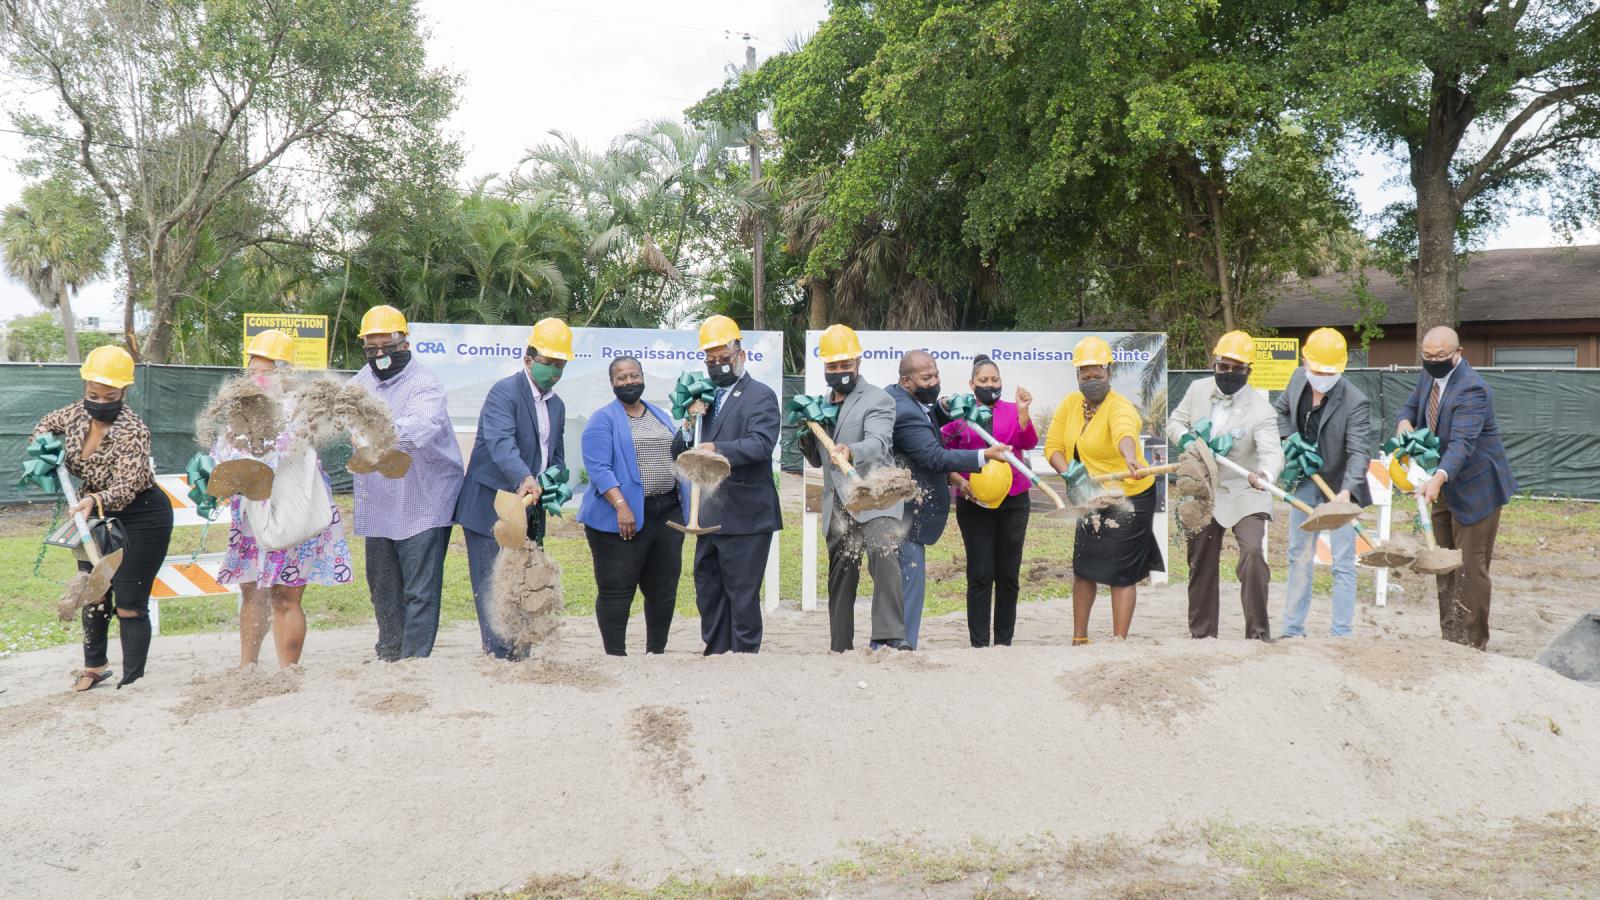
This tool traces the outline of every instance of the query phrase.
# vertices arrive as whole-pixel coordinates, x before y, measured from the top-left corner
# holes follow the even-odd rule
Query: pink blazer
[[[1038,445],[1038,436],[1034,423],[1030,420],[1025,429],[1019,427],[1017,406],[1014,402],[998,400],[993,407],[994,420],[989,431],[999,441],[1010,446],[1017,452],[1035,449]],[[981,449],[988,445],[962,422],[956,420],[943,427],[942,434],[946,447],[950,449]],[[1013,479],[1009,494],[1013,496],[1027,492],[1031,484],[1027,477],[1013,468]]]

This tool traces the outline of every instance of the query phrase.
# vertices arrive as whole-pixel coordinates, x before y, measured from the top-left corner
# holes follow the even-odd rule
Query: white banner
[[[1042,452],[1051,418],[1060,402],[1076,389],[1076,375],[1071,363],[1073,346],[1091,334],[1100,336],[1113,347],[1112,388],[1135,403],[1144,421],[1144,446],[1147,459],[1155,466],[1167,461],[1167,446],[1163,433],[1168,407],[1166,388],[1166,334],[1151,332],[950,332],[860,331],[863,380],[882,387],[897,383],[900,357],[910,349],[929,351],[939,363],[943,395],[969,393],[973,357],[981,353],[992,358],[1000,370],[1006,400],[1014,400],[1016,387],[1026,388],[1033,396],[1032,411],[1040,445],[1024,459],[1035,472],[1055,477]],[[826,389],[818,347],[821,331],[806,332],[806,394],[818,395]],[[806,582],[802,603],[815,605],[816,526],[807,514],[804,544]],[[1166,479],[1157,479],[1158,513],[1153,526],[1165,558],[1171,559],[1167,548]],[[1164,573],[1152,573],[1153,581],[1165,583]],[[1049,503],[1036,499],[1037,508],[1044,509]]]

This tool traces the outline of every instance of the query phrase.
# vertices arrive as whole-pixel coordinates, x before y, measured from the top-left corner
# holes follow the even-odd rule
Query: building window
[[[1565,347],[1495,347],[1492,352],[1492,365],[1496,367],[1576,367],[1577,348],[1572,346]]]

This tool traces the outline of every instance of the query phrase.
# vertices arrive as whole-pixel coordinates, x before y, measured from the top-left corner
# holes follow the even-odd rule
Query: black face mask
[[[622,403],[630,405],[639,401],[644,391],[644,386],[643,382],[613,386],[613,393]]]
[[[988,406],[992,406],[1000,399],[1002,391],[1001,387],[978,386],[974,386],[974,393],[977,400],[984,405]]]
[[[941,385],[938,383],[929,386],[913,388],[909,393],[919,402],[925,405],[935,403],[938,399]]]
[[[1079,390],[1089,402],[1097,404],[1103,401],[1109,392],[1109,379],[1086,379],[1079,381]]]
[[[1247,372],[1216,372],[1215,377],[1216,384],[1223,394],[1231,396],[1240,391],[1248,382],[1249,376]]]
[[[1449,375],[1457,364],[1454,358],[1441,361],[1432,361],[1424,360],[1422,366],[1425,372],[1434,379],[1442,379]]]
[[[856,372],[830,372],[825,374],[825,381],[832,390],[841,396],[848,395],[856,385]]]
[[[123,400],[102,402],[85,399],[82,403],[85,410],[92,419],[107,424],[114,422],[118,417],[123,407]]]
[[[735,369],[734,363],[718,365],[708,365],[708,371],[710,379],[717,387],[723,388],[730,387],[738,381],[740,376]]]
[[[386,381],[400,373],[408,363],[412,353],[408,350],[397,350],[386,355],[369,360],[369,364],[375,376],[381,381]],[[380,363],[386,362],[386,366],[380,367]]]

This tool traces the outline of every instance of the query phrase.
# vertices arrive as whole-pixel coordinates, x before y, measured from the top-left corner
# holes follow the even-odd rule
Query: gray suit
[[[1314,441],[1324,462],[1320,475],[1334,492],[1348,489],[1353,502],[1364,507],[1372,503],[1366,476],[1371,452],[1370,400],[1346,378],[1341,378],[1324,398]],[[1302,413],[1300,401],[1306,386],[1306,369],[1302,367],[1294,371],[1286,390],[1274,400],[1279,436],[1285,439],[1298,432]],[[1319,488],[1308,478],[1295,493],[1314,506],[1324,498]]]
[[[903,502],[884,509],[849,513],[844,507],[851,480],[826,457],[808,427],[801,435],[799,448],[809,463],[823,470],[822,520],[829,558],[828,582],[831,649],[837,653],[853,649],[855,602],[863,550],[867,553],[874,587],[872,606],[872,642],[904,640],[906,636],[898,548],[903,539]],[[879,466],[893,466],[892,448],[895,416],[895,403],[883,389],[861,381],[844,399],[829,437],[850,449],[852,464],[863,478]]]

